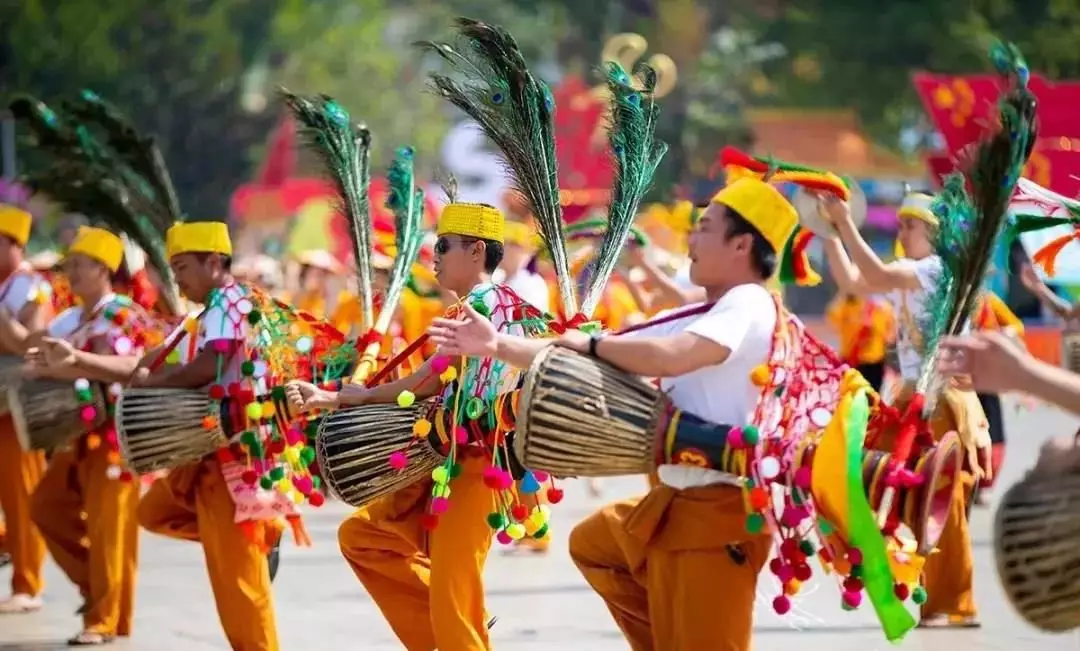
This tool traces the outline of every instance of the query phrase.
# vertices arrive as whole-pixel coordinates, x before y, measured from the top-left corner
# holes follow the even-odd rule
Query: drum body
[[[514,448],[517,459],[527,468],[544,471],[556,477],[598,477],[648,473],[655,468],[657,428],[665,407],[664,398],[655,387],[612,366],[560,347],[549,347],[535,359],[523,382],[518,409]]]
[[[219,416],[215,427],[204,428],[204,419],[211,411],[212,400],[205,390],[127,388],[116,402],[116,430],[121,453],[128,467],[135,472],[141,474],[170,469],[199,460],[228,444],[230,436],[228,430],[229,418]],[[223,413],[227,414],[229,410],[222,408]]]
[[[11,355],[0,355],[0,417],[4,416],[10,413],[9,398],[8,400],[9,389],[17,386],[22,380],[22,367],[25,361],[22,357]]]
[[[1018,613],[1033,626],[1047,632],[1065,632],[1080,628],[1080,472],[1075,471],[1054,476],[1038,476],[1034,473],[1012,487],[1004,494],[996,515],[994,531],[994,548],[998,575],[1006,596]]]
[[[1062,332],[1062,363],[1064,367],[1074,373],[1080,373],[1080,330],[1070,330]]]
[[[48,452],[59,448],[86,431],[99,428],[107,422],[108,416],[105,388],[99,383],[90,383],[91,401],[86,404],[81,404],[71,381],[64,381],[41,379],[36,380],[24,379],[19,383],[8,387],[5,393],[17,436],[24,450]],[[93,417],[90,421],[82,418],[85,409],[94,409]]]
[[[424,440],[413,434],[413,424],[432,411],[433,401],[427,400],[406,408],[391,404],[366,405],[334,411],[322,418],[316,442],[317,459],[320,473],[332,494],[351,506],[361,508],[376,499],[431,476],[431,472],[446,461],[446,456],[437,451],[429,441],[435,439],[434,435]],[[404,452],[408,463],[399,471],[391,467],[389,458],[396,452]]]

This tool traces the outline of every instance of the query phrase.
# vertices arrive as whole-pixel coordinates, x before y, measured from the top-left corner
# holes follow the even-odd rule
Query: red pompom
[[[318,507],[322,506],[325,502],[325,497],[321,492],[317,491],[312,491],[308,498],[308,502],[314,507]]]
[[[234,398],[238,398],[242,389],[241,385],[237,382],[233,382],[228,385],[227,391],[230,397]]]
[[[511,510],[511,514],[514,520],[521,522],[525,520],[528,516],[528,509],[522,504],[515,504]]]
[[[421,525],[425,530],[430,531],[434,530],[438,525],[438,518],[436,515],[429,513],[425,513],[421,518]]]
[[[562,501],[564,495],[564,491],[556,488],[552,488],[547,491],[546,496],[548,501],[552,504],[557,504]]]
[[[248,469],[242,472],[241,478],[243,482],[249,486],[253,486],[258,480],[258,473],[252,469]]]
[[[248,404],[255,401],[255,393],[250,389],[245,388],[240,391],[238,397],[238,401],[243,404]]]
[[[225,387],[219,384],[212,384],[209,390],[209,396],[214,400],[219,401],[223,399],[226,395],[226,391]]]
[[[804,582],[809,581],[812,575],[812,570],[810,566],[806,564],[802,564],[795,567],[795,576],[799,581]]]

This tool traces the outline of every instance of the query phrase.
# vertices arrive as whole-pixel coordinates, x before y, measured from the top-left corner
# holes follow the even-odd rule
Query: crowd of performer
[[[495,130],[488,134],[506,153],[529,208],[512,219],[491,205],[450,200],[420,243],[412,201],[395,203],[398,233],[354,233],[352,256],[306,250],[288,262],[237,255],[223,221],[176,221],[161,232],[161,246],[124,220],[71,221],[58,252],[28,259],[32,215],[15,204],[0,204],[0,345],[20,383],[39,382],[42,405],[62,383],[54,411],[71,410],[80,425],[77,435],[53,442],[28,426],[28,405],[8,407],[0,418],[0,504],[6,525],[1,549],[11,567],[11,594],[0,603],[0,615],[15,616],[49,608],[41,575],[48,554],[84,599],[72,645],[101,645],[132,635],[140,530],[200,544],[224,636],[235,650],[279,649],[272,585],[279,545],[289,532],[299,545],[335,543],[307,537],[302,514],[335,496],[358,507],[337,530],[340,552],[405,649],[489,650],[496,617],[485,607],[483,574],[493,542],[543,552],[551,545],[550,514],[562,499],[555,471],[525,466],[520,428],[527,374],[558,354],[653,383],[664,401],[645,443],[663,448],[639,461],[651,474],[641,496],[604,506],[568,531],[570,558],[610,612],[632,649],[749,650],[759,576],[768,570],[784,585],[772,605],[782,615],[810,573],[811,556],[841,577],[842,607],[854,610],[868,594],[891,640],[910,629],[903,601],[915,602],[922,628],[979,627],[968,507],[984,499],[1005,458],[1001,393],[1021,390],[1076,412],[1080,403],[1080,380],[1022,352],[1023,325],[998,297],[983,289],[969,307],[971,328],[941,332],[938,358],[928,353],[926,324],[943,305],[938,280],[951,262],[935,242],[949,217],[940,197],[911,192],[899,210],[898,256],[883,260],[861,235],[855,188],[831,173],[790,166],[780,173],[760,161],[729,151],[726,184],[696,211],[683,251],[659,251],[629,228],[646,184],[617,186],[609,219],[595,235],[582,230],[572,251],[560,241],[557,192],[549,197]],[[809,272],[792,243],[818,236],[838,294],[825,316],[838,347],[825,346],[785,306],[774,280],[790,269]],[[343,414],[366,424],[354,441],[375,441],[403,417],[404,446],[338,454],[327,447],[342,443],[323,433]],[[926,516],[890,502],[918,474],[944,492],[944,506]],[[866,489],[868,505],[849,513],[850,450],[866,455]],[[1028,268],[1022,281],[1064,318],[1076,316]],[[802,214],[776,180],[794,183],[812,198],[814,216]],[[1056,441],[1046,464],[1077,465],[1077,447]],[[930,412],[913,453],[910,413],[918,416],[929,393]],[[141,458],[166,447],[188,456],[173,465]],[[315,461],[349,457],[350,480]],[[475,39],[506,39],[480,23],[463,22]],[[639,93],[615,70],[611,92]],[[164,440],[147,447],[135,437],[161,430]],[[347,120],[323,121],[323,128],[352,128]],[[884,463],[882,453],[905,457],[899,467]],[[916,529],[910,549],[897,528]],[[774,487],[784,494],[778,514],[772,505]],[[363,203],[344,197],[351,218]],[[171,424],[170,410],[196,422]],[[345,112],[334,104],[321,105],[332,118]]]

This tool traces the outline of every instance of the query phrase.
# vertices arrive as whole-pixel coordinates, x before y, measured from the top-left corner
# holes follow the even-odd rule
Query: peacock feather
[[[637,214],[641,200],[650,187],[656,170],[668,149],[666,144],[654,138],[659,110],[653,94],[657,78],[656,71],[646,65],[641,66],[640,71],[644,81],[641,91],[634,87],[631,77],[618,63],[609,62],[605,65],[606,81],[610,95],[611,115],[609,138],[616,172],[608,214],[608,227],[601,241],[583,300],[581,311],[587,316],[591,315],[617,262]]]
[[[163,295],[170,310],[178,315],[183,311],[165,251],[165,233],[172,224],[181,219],[179,205],[161,155],[152,139],[140,137],[137,131],[121,113],[90,91],[84,91],[78,101],[63,104],[61,111],[55,111],[42,102],[29,97],[17,98],[10,106],[13,114],[34,134],[37,146],[52,162],[51,168],[27,176],[29,186],[59,202],[69,211],[87,214],[116,232],[125,234],[145,252],[149,263],[157,270],[164,282]]]
[[[327,96],[305,97],[282,90],[285,103],[292,114],[300,124],[312,147],[321,157],[328,172],[335,183],[342,210],[346,217],[355,260],[358,283],[358,292],[362,308],[362,325],[366,332],[374,326],[374,304],[372,258],[374,235],[369,202],[371,133],[364,125],[354,125],[348,112],[333,99]]]
[[[404,147],[399,149],[388,171],[387,178],[389,190],[386,206],[394,213],[396,254],[384,303],[376,330],[385,319],[387,327],[410,277],[412,268],[421,251],[424,235],[424,190],[416,185],[414,166],[414,151],[412,147]]]
[[[1035,98],[1027,87],[1029,72],[1021,54],[1014,46],[998,42],[992,47],[990,56],[996,70],[1009,79],[1010,87],[999,101],[996,124],[990,134],[975,146],[967,160],[961,163],[960,172],[949,176],[932,209],[940,222],[934,248],[942,260],[942,271],[927,307],[929,323],[923,324],[925,358],[919,389],[926,392],[936,367],[936,351],[940,336],[960,333],[968,322],[983,283],[987,266],[1006,224],[1009,203],[1035,140]]]
[[[457,18],[456,25],[465,45],[462,49],[443,43],[422,42],[415,44],[437,54],[460,76],[460,80],[441,74],[430,74],[430,82],[435,92],[475,120],[500,151],[518,189],[528,201],[556,272],[562,308],[567,317],[578,313],[577,302],[569,272],[569,263],[563,233],[553,119],[555,108],[554,98],[546,85],[532,75],[513,37],[500,27],[466,18]]]

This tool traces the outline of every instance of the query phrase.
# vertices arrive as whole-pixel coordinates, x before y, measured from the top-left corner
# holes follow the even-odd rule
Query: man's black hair
[[[752,245],[750,258],[752,266],[762,280],[767,280],[773,275],[777,266],[777,254],[770,244],[758,230],[738,212],[729,206],[725,206],[728,222],[727,238],[748,234],[752,236]]]
[[[488,239],[467,237],[458,236],[462,238],[462,245],[469,246],[476,242],[483,242],[485,245],[485,251],[484,268],[486,273],[491,274],[497,269],[504,256],[504,245],[497,241]]]
[[[209,259],[209,256],[219,256],[221,259],[222,268],[227,272],[231,272],[232,258],[231,256],[215,253],[203,252],[196,254],[198,260],[202,263]]]

